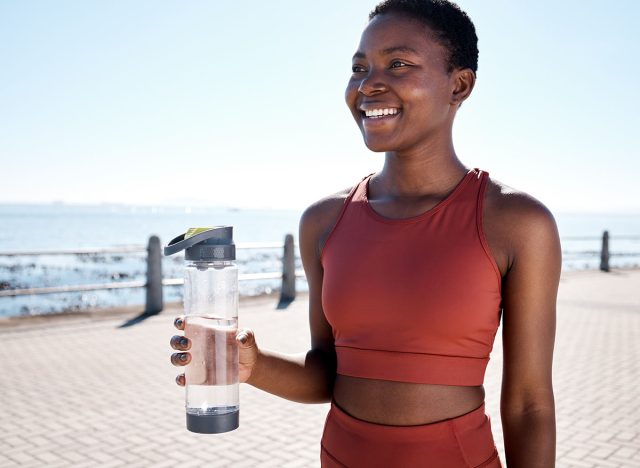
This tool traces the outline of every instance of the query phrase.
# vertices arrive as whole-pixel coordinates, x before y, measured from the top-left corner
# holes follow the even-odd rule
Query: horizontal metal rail
[[[561,236],[560,239],[563,240],[596,240],[601,241],[603,236]],[[616,235],[608,237],[611,239],[620,240],[640,240],[640,235]]]
[[[591,250],[587,251],[575,251],[563,251],[562,254],[564,256],[593,256],[595,255],[600,256],[602,251]],[[615,257],[639,256],[640,256],[640,252],[613,252],[608,255],[610,256]]]
[[[101,290],[131,289],[138,288],[142,288],[148,286],[146,281],[142,280],[138,281],[94,284],[71,286],[62,286],[35,288],[31,288],[4,290],[0,290],[0,297],[12,297],[28,295],[37,295],[61,293],[81,292]],[[282,279],[283,272],[269,272],[267,273],[239,274],[239,281]],[[180,278],[170,278],[162,280],[162,286],[178,286],[184,284],[184,279]],[[304,279],[305,275],[304,270],[296,270],[295,275]]]
[[[146,285],[146,281],[132,281],[130,282],[106,283],[69,286],[62,286],[20,289],[0,290],[0,297],[11,297],[27,295],[35,295],[61,293],[74,292],[79,292],[99,290],[104,290],[123,289],[145,287]]]
[[[143,245],[132,245],[127,246],[108,248],[77,249],[69,250],[42,250],[20,251],[0,251],[0,257],[33,256],[75,255],[88,255],[105,254],[128,253],[146,253],[147,247]],[[251,243],[236,243],[236,250],[269,249],[283,248],[284,244],[276,242],[253,242]]]
[[[162,278],[160,263],[162,258],[160,242],[157,236],[151,236],[148,246],[134,245],[97,249],[81,249],[52,251],[44,250],[0,252],[0,257],[63,255],[84,255],[138,253],[147,253],[147,280],[67,286],[62,286],[0,290],[0,297],[14,297],[18,296],[108,290],[140,288],[146,288],[148,297],[151,291],[155,291],[156,296],[155,305],[150,305],[151,301],[147,296],[147,309],[157,311],[162,309],[162,298],[161,291],[163,286],[179,286],[184,284],[184,280],[180,278]],[[236,244],[236,250],[251,249],[269,249],[284,248],[282,272],[274,272],[239,274],[239,281],[282,279],[283,289],[282,299],[295,297],[295,278],[305,278],[304,270],[296,270],[294,264],[294,238],[289,233],[285,239],[285,243],[275,242],[264,242],[242,243]],[[606,230],[602,237],[594,236],[562,236],[564,240],[602,240],[603,244],[601,251],[563,251],[563,256],[581,255],[596,256],[599,252],[601,256],[601,269],[608,271],[609,267],[608,262],[610,256],[640,256],[638,252],[609,252],[608,244],[610,237]],[[640,240],[640,236],[634,235],[613,236],[613,239]],[[155,273],[151,274],[152,269]]]
[[[67,255],[87,255],[104,254],[127,253],[142,253],[146,252],[146,248],[143,246],[126,246],[124,247],[120,247],[97,249],[85,249],[63,250],[56,250],[58,251],[48,250],[20,251],[14,251],[0,252],[0,256],[10,257],[21,256],[44,256]]]

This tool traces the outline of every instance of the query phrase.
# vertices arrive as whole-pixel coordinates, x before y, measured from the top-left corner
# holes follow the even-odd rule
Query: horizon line
[[[254,210],[277,211],[298,211],[303,210],[307,207],[270,207],[205,204],[201,201],[192,203],[186,203],[168,202],[155,204],[143,203],[107,202],[79,202],[57,201],[46,202],[24,201],[4,201],[0,200],[0,206],[5,207],[11,206],[15,207],[28,206],[56,206],[79,207],[114,207],[129,208],[162,209],[170,208],[175,209],[187,209],[191,210],[204,209],[222,209],[232,211],[249,211]],[[595,210],[586,210],[579,208],[563,208],[565,209],[551,210],[552,213],[567,215],[627,215],[631,216],[635,215],[640,216],[640,208],[619,209],[615,209],[607,211]]]

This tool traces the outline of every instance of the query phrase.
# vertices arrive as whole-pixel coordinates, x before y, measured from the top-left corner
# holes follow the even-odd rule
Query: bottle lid
[[[173,239],[164,249],[164,255],[167,256],[174,254],[185,249],[185,259],[195,261],[228,261],[236,259],[235,250],[235,245],[233,241],[233,226],[216,226],[209,228],[191,228],[185,233]]]

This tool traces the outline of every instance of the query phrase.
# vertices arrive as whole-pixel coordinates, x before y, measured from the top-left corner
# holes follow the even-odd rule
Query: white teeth
[[[366,110],[364,111],[367,118],[368,117],[377,117],[385,115],[394,115],[398,113],[400,109],[394,108],[386,108],[382,109],[378,109]]]

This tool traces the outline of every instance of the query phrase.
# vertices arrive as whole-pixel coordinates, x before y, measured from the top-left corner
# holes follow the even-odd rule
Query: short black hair
[[[432,30],[435,40],[449,50],[448,64],[450,72],[457,68],[468,68],[477,74],[478,62],[478,40],[474,25],[466,13],[456,4],[447,0],[385,0],[378,4],[369,15],[369,21],[379,15],[390,13],[403,13],[420,21]]]

